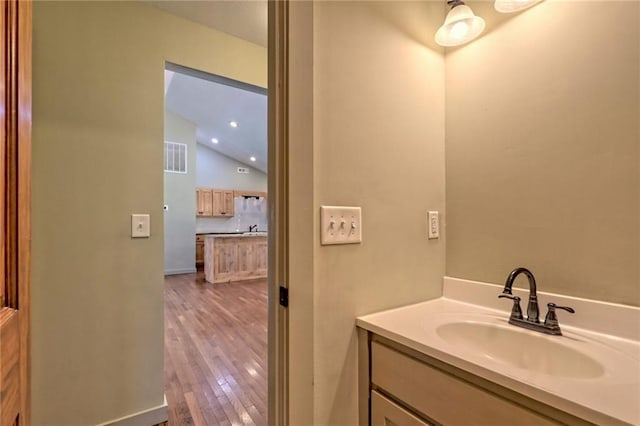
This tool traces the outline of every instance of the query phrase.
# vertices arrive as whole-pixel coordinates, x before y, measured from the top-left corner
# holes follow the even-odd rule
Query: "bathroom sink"
[[[444,323],[438,326],[435,331],[442,340],[463,350],[468,350],[498,362],[517,368],[558,377],[562,377],[578,379],[593,379],[603,376],[605,371],[603,365],[586,354],[566,345],[561,342],[565,337],[557,336],[549,336],[509,326],[496,324],[470,321]]]
[[[637,406],[640,394],[640,309],[554,294],[539,293],[541,305],[551,302],[574,307],[578,314],[571,316],[565,315],[561,317],[562,336],[553,336],[508,324],[509,313],[502,300],[495,298],[502,290],[502,286],[445,278],[443,297],[358,317],[355,325],[385,341],[394,342],[450,366],[576,416],[593,424],[620,425],[640,425],[640,411]],[[527,296],[525,291],[514,292],[523,298]]]

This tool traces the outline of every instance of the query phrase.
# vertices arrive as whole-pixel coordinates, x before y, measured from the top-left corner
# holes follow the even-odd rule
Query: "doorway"
[[[165,245],[165,384],[170,424],[216,424],[221,423],[266,425],[268,421],[267,312],[268,299],[267,264],[268,209],[267,200],[267,97],[265,89],[173,64],[167,63],[165,74],[164,209]]]

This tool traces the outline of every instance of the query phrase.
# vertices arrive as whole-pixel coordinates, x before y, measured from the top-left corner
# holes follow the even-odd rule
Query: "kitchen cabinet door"
[[[215,239],[214,245],[213,262],[213,272],[214,282],[228,282],[236,275],[237,249],[237,244],[235,239],[225,238],[221,238],[219,239]]]
[[[226,190],[212,189],[213,205],[213,211],[212,215],[218,217],[229,217],[234,216],[234,192],[231,190]]]
[[[239,239],[238,238],[237,249],[236,279],[246,279],[250,278],[254,275],[255,265],[255,255],[254,244],[251,237]]]
[[[196,267],[204,264],[204,236],[202,235],[197,235],[196,238],[196,242],[195,249],[196,247],[195,256],[195,261]]]
[[[268,244],[266,238],[253,238],[254,242],[253,244],[254,256],[253,254],[254,262],[254,272],[255,276],[267,276],[268,266]]]
[[[211,189],[203,188],[196,188],[196,202],[197,200],[196,212],[197,216],[213,216],[213,193]]]

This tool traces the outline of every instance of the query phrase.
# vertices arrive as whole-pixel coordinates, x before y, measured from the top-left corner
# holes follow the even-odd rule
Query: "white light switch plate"
[[[362,230],[361,207],[330,206],[321,206],[321,245],[361,243],[362,239]]]
[[[131,214],[131,238],[141,238],[150,237],[150,214]]]

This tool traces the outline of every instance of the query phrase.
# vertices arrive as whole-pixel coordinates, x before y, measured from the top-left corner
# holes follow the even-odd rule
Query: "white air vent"
[[[242,167],[238,167],[237,169],[237,173],[247,174],[249,173],[249,169],[247,168]]]
[[[176,173],[187,173],[187,145],[185,144],[164,141],[164,168],[165,172]]]

